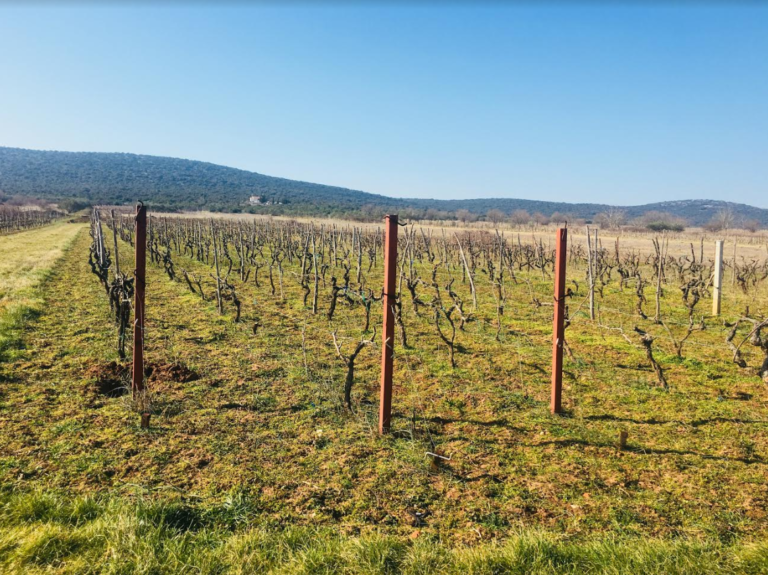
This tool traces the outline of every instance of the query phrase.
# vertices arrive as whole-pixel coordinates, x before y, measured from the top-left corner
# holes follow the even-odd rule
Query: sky
[[[445,198],[503,197],[628,205],[658,201],[701,198],[736,201],[768,208],[768,2],[609,3],[605,2],[373,3],[197,3],[71,4],[0,2],[0,146],[73,151],[130,152],[202,160],[276,176],[347,187],[398,197]]]

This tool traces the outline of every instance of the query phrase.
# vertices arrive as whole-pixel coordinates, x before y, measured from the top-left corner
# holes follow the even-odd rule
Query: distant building
[[[255,206],[262,206],[279,205],[283,202],[271,201],[273,200],[266,200],[261,196],[250,196],[249,200],[249,204]]]

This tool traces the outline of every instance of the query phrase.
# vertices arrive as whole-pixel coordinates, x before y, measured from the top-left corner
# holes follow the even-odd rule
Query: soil
[[[128,393],[130,386],[130,377],[131,369],[130,365],[122,365],[113,361],[106,364],[93,365],[86,372],[86,377],[95,380],[95,389],[98,394],[109,397],[118,397]],[[164,382],[186,383],[199,379],[199,374],[180,363],[169,363],[165,364],[147,364],[144,369],[148,384]]]

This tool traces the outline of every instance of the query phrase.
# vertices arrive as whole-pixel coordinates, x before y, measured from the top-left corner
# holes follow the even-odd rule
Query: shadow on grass
[[[599,415],[593,415],[584,417],[585,420],[594,421],[609,421],[638,424],[639,425],[663,425],[670,424],[685,425],[693,427],[698,427],[711,424],[718,423],[751,424],[766,424],[768,421],[764,420],[759,420],[735,418],[715,417],[704,419],[699,419],[688,422],[680,420],[660,420],[655,418],[641,419],[614,416],[609,414],[601,414]]]
[[[459,418],[448,418],[440,416],[435,416],[428,418],[422,418],[422,421],[439,424],[441,425],[463,423],[485,427],[502,427],[516,431],[523,431],[522,429],[512,425],[505,419],[496,419],[487,421]]]
[[[305,404],[297,404],[285,407],[273,408],[264,408],[256,404],[252,404],[240,402],[227,402],[219,406],[219,410],[239,410],[272,415],[281,415],[294,414],[308,408]]]
[[[540,366],[535,364],[523,361],[522,365],[529,367],[538,372],[550,378],[551,374],[551,373]]]
[[[742,458],[712,455],[699,453],[695,451],[657,448],[644,448],[633,446],[627,446],[622,452],[640,455],[686,455],[698,457],[702,459],[713,461],[720,461],[737,462],[747,464],[764,464],[767,462],[763,458],[755,457],[746,457]],[[537,443],[524,444],[524,446],[533,448],[537,447],[552,446],[563,447],[580,446],[616,449],[616,445],[610,443],[600,442],[591,442],[581,439],[558,439]]]

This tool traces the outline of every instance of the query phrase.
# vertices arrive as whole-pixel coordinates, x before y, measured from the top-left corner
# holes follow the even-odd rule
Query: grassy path
[[[10,235],[0,237],[0,357],[18,342],[21,330],[26,322],[40,312],[43,301],[41,284],[50,273],[53,266],[63,255],[78,233],[85,230],[85,226],[78,224],[66,224],[62,223]]]

